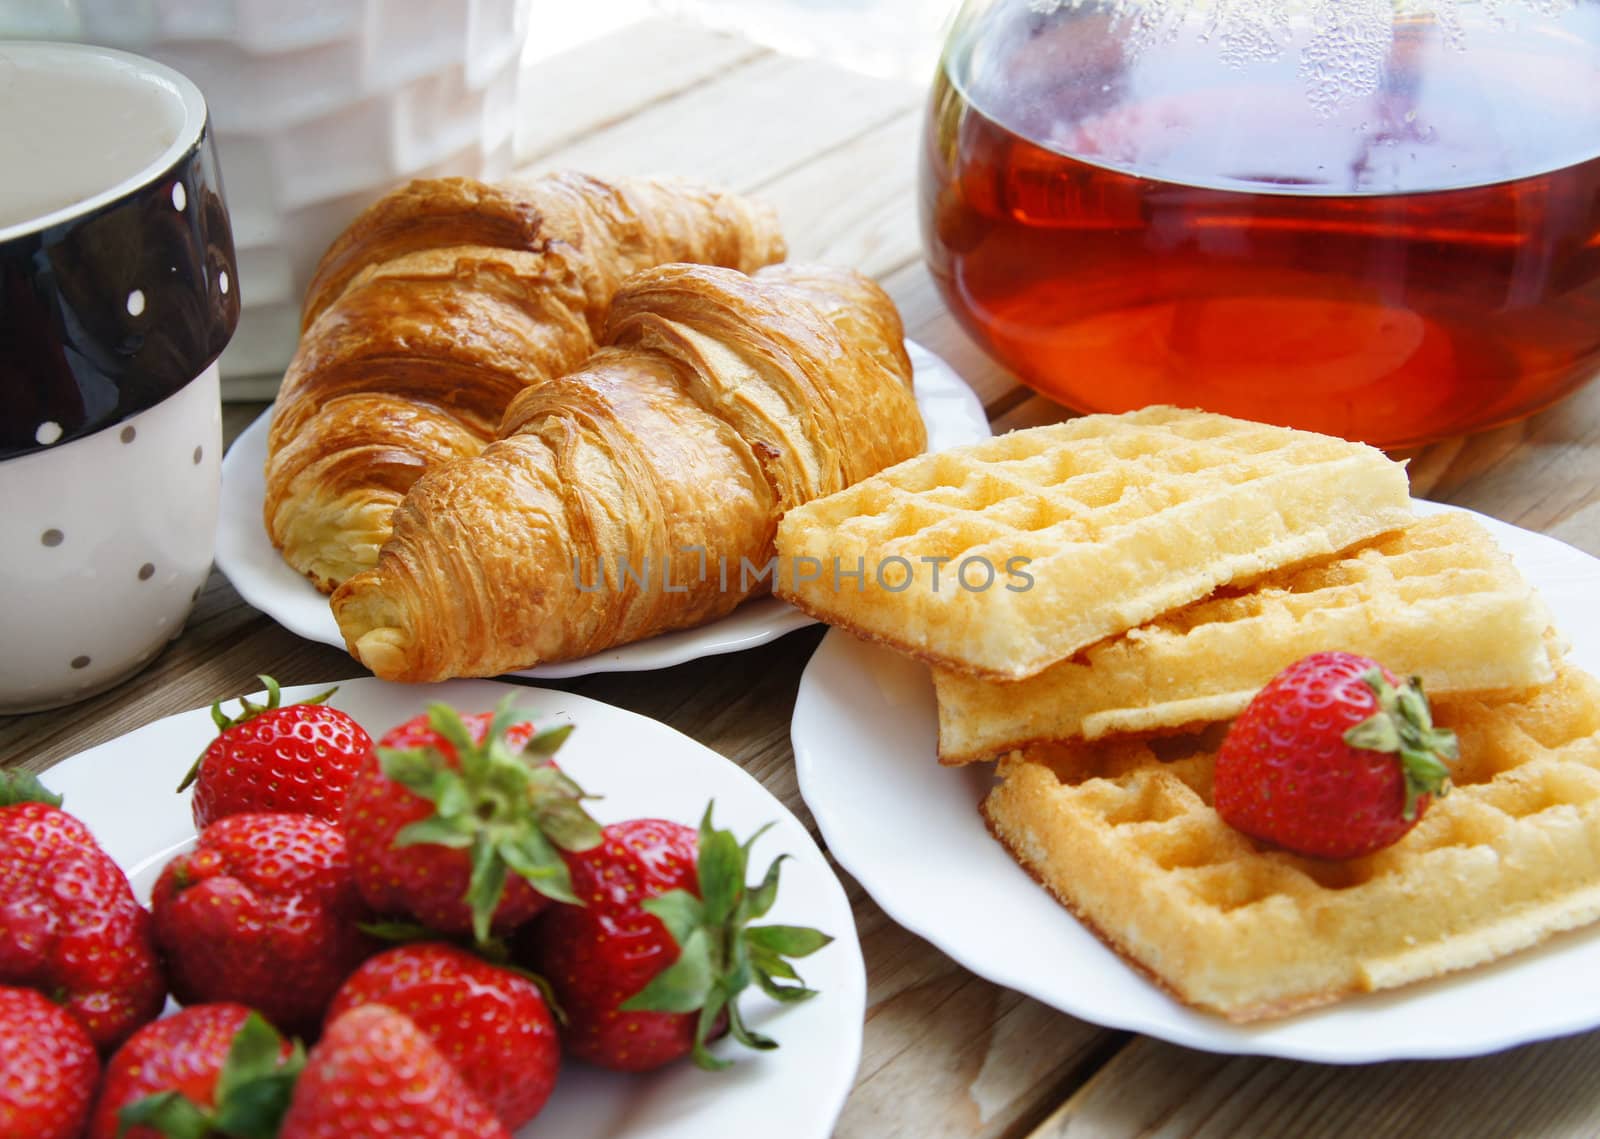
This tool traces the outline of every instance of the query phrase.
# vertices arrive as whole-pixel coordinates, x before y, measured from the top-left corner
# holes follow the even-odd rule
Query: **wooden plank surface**
[[[636,113],[580,135],[536,157],[527,168],[536,171],[567,166],[603,175],[638,173],[682,173],[742,191],[755,191],[790,170],[797,170],[919,103],[918,93],[906,86],[768,52],[754,57],[680,93],[642,106]]]
[[[1513,1136],[1562,1137],[1594,1136],[1600,1129],[1595,1073],[1600,1064],[1600,1033],[1531,1045],[1505,1053],[1451,1062],[1403,1062],[1358,1066],[1337,1066],[1209,1055],[1142,1038],[1125,1047],[1027,1137],[1031,1139],[1099,1139],[1134,1135],[1154,1139],[1232,1139],[1239,1136],[1359,1136],[1363,1139],[1413,1139],[1420,1136],[1448,1136],[1452,1139],[1508,1139]]]
[[[740,38],[717,34],[688,24],[658,21],[630,28],[626,33],[586,43],[560,55],[536,59],[519,76],[515,153],[520,162],[529,163],[567,143],[614,124],[766,54],[765,49]]]
[[[980,979],[891,920],[843,873],[868,963],[869,1006],[859,1078],[836,1132],[850,1139],[1010,1139],[1022,1136],[1453,1134],[1594,1134],[1600,1113],[1600,1082],[1586,1076],[1600,1058],[1600,1036],[1589,1035],[1469,1061],[1348,1068],[1212,1056],[1095,1027]],[[654,21],[535,65],[523,92],[519,151],[534,170],[571,166],[603,173],[679,172],[764,196],[779,208],[795,257],[852,265],[877,276],[899,305],[909,336],[942,356],[969,380],[999,429],[1051,421],[1067,413],[1026,390],[982,353],[945,308],[920,258],[915,189],[921,91],[863,77],[683,25]],[[341,650],[302,641],[243,604],[221,575],[214,573],[184,633],[144,672],[111,692],[61,712],[0,718],[0,762],[37,769],[160,717],[258,687],[257,673],[268,672],[287,684],[324,682],[363,674]],[[1600,555],[1600,388],[1591,388],[1527,422],[1425,449],[1410,456],[1416,491],[1550,533]],[[812,628],[735,657],[711,658],[657,673],[592,676],[553,684],[651,716],[686,732],[748,769],[815,830],[795,783],[787,726],[801,672],[821,634]],[[261,407],[228,407],[225,433],[234,437]]]

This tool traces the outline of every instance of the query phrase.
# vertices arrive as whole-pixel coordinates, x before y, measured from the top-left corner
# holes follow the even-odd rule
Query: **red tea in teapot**
[[[1157,402],[1193,406],[1400,447],[1516,418],[1550,402],[1600,371],[1600,3],[1448,7],[1443,15],[1389,19],[1378,29],[1322,24],[1218,28],[1215,17],[1140,22],[1138,4],[1053,6],[1035,1],[1027,11],[996,5],[956,30],[932,94],[923,153],[922,212],[930,268],[963,323],[1024,381],[1074,409],[1119,411]]]

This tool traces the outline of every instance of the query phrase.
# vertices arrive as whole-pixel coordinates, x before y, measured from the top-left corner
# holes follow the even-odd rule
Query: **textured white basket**
[[[415,177],[462,175],[493,179],[511,169],[518,62],[528,23],[530,0],[73,0],[54,32],[155,57],[187,75],[200,87],[209,103],[233,226],[243,308],[237,333],[221,360],[224,399],[270,397],[296,344],[300,302],[320,254],[360,209],[391,188]]]

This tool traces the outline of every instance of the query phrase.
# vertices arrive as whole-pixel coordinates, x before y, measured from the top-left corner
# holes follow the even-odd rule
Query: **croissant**
[[[840,270],[780,265],[753,274],[703,266],[670,265],[637,273],[614,296],[603,347],[577,371],[521,392],[508,409],[501,438],[476,456],[441,466],[419,479],[394,515],[394,531],[373,568],[349,578],[332,595],[331,606],[351,653],[382,678],[415,682],[493,674],[564,659],[713,619],[771,587],[777,519],[789,508],[841,488],[923,450],[927,439],[914,397],[899,316],[889,298],[866,277]]]
[[[385,197],[361,215],[328,249],[307,292],[300,345],[283,382],[269,432],[264,517],[269,536],[288,562],[325,591],[376,560],[395,507],[421,473],[445,461],[476,454],[492,439],[507,407],[520,390],[574,368],[594,350],[613,293],[627,274],[673,261],[700,261],[749,271],[781,259],[785,248],[772,211],[735,195],[679,179],[626,179],[609,182],[579,174],[563,173],[490,185],[459,178],[417,181]]]

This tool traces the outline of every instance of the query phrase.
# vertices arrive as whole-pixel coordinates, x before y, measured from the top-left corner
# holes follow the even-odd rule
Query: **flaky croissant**
[[[751,270],[781,259],[785,248],[771,210],[732,194],[681,179],[601,179],[565,173],[488,185],[464,179],[417,180],[366,210],[325,254],[306,297],[301,342],[282,385],[269,435],[264,518],[270,537],[287,561],[324,591],[373,562],[390,529],[390,514],[417,477],[434,465],[479,452],[492,438],[506,408],[519,390],[576,367],[594,350],[612,295],[623,278],[640,269],[669,262],[694,261]]]
[[[749,276],[727,269],[673,264],[636,274],[614,297],[604,346],[577,371],[522,392],[509,407],[500,439],[475,457],[443,465],[417,481],[394,516],[394,532],[373,569],[354,575],[334,592],[331,606],[351,652],[380,677],[413,682],[498,673],[573,657],[716,618],[770,587],[776,523],[784,510],[839,489],[922,450],[926,443],[896,310],[883,291],[863,276],[838,270],[780,265]]]

